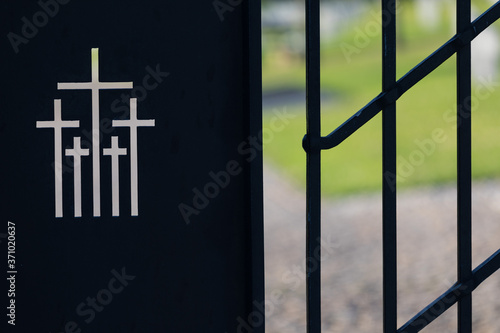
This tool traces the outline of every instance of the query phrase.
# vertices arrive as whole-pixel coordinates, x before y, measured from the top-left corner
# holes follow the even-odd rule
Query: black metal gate
[[[307,154],[307,235],[306,256],[313,257],[313,250],[317,252],[321,231],[320,210],[321,150],[327,150],[337,146],[381,111],[383,136],[382,140],[383,158],[382,176],[383,184],[383,333],[403,333],[418,332],[453,305],[458,302],[458,333],[472,333],[472,291],[485,280],[500,268],[500,249],[473,270],[472,265],[471,232],[471,108],[469,103],[471,96],[471,41],[500,17],[500,2],[496,3],[471,23],[471,0],[456,0],[456,35],[398,80],[396,80],[396,0],[382,0],[382,92],[345,122],[327,136],[322,137],[320,131],[320,0],[306,0],[306,29],[307,57],[306,62],[307,88],[307,132],[302,144]],[[401,327],[397,328],[397,299],[396,188],[393,180],[396,175],[396,101],[417,83],[455,54],[457,54],[457,176],[457,260],[457,280],[455,284]],[[321,272],[319,266],[307,266],[307,333],[321,333]]]

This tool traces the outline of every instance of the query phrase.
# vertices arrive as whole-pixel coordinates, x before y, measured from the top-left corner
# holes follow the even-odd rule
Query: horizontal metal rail
[[[417,83],[437,68],[464,46],[467,45],[483,31],[493,23],[500,18],[500,1],[492,6],[474,21],[461,33],[457,34],[449,40],[433,53],[397,81],[392,89],[381,93],[336,129],[326,136],[318,139],[320,140],[311,140],[306,133],[303,142],[303,147],[306,152],[317,149],[324,150],[330,149],[338,145],[346,139],[381,111],[385,107],[395,102],[405,93]]]
[[[398,329],[397,333],[415,333],[420,331],[465,296],[469,295],[484,281],[500,268],[500,249],[487,259],[472,272],[472,278],[462,283],[456,283],[449,289],[426,307],[399,329]]]

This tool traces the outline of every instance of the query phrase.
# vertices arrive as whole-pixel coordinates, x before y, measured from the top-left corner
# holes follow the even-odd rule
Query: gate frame
[[[307,154],[306,258],[319,249],[317,241],[321,235],[321,151],[330,149],[338,145],[355,132],[382,110],[382,195],[383,219],[382,223],[383,249],[383,333],[410,333],[419,332],[453,305],[458,302],[458,333],[472,333],[472,291],[500,268],[500,248],[472,271],[472,238],[471,221],[472,217],[471,186],[471,107],[466,104],[471,95],[471,41],[500,17],[500,0],[471,23],[471,0],[456,0],[456,34],[433,53],[396,81],[396,0],[382,0],[382,92],[336,129],[323,138],[320,131],[320,0],[306,0],[306,83],[307,133],[303,140],[303,147]],[[398,329],[397,324],[397,198],[396,185],[389,179],[396,176],[396,102],[401,96],[448,59],[457,53],[457,264],[457,280],[454,285]],[[307,293],[307,333],[321,333],[321,271],[319,262],[317,267],[306,266]]]

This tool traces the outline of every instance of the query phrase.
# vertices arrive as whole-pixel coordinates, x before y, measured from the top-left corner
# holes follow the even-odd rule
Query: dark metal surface
[[[252,302],[252,311],[249,316],[253,313],[259,313],[261,321],[252,325],[253,333],[265,333],[265,316],[261,305],[265,303],[265,282],[264,259],[264,218],[263,213],[264,209],[263,194],[263,158],[262,153],[258,153],[250,164],[246,179],[248,190],[244,199],[249,205],[250,220],[247,244],[251,244],[251,249],[245,253],[250,264],[248,274],[251,278],[250,298]],[[249,64],[243,74],[246,78],[244,89],[247,93],[245,102],[249,108],[247,113],[248,119],[244,122],[251,136],[258,137],[262,131],[262,75],[261,18],[261,0],[256,1],[249,1],[244,3],[246,14],[243,18],[247,39],[244,48],[245,62]]]
[[[320,0],[306,0],[306,83],[307,128],[308,140],[315,142],[320,139],[320,109],[321,105],[320,80]],[[320,174],[321,168],[320,149],[313,149],[307,152],[307,197],[306,220],[306,258],[313,258],[320,255],[321,215],[321,179]],[[321,277],[320,260],[315,261],[318,265],[312,265],[312,260],[306,260],[307,308],[307,333],[321,333]]]
[[[466,43],[457,52],[457,62],[456,66],[457,78],[457,266],[458,283],[463,283],[471,278],[472,272],[472,236],[471,221],[472,217],[471,188],[471,74],[471,43]],[[469,293],[458,301],[458,333],[472,333],[472,294]],[[471,5],[470,0],[457,0],[456,7],[457,34],[464,33],[470,24],[471,16]]]
[[[395,177],[396,173],[396,102],[394,101],[385,106],[382,112],[383,137],[382,142],[383,166],[382,170],[383,196],[383,269],[383,333],[394,333],[397,328],[397,232],[396,228],[397,198]],[[382,92],[388,92],[393,88],[396,82],[396,7],[395,0],[382,0],[382,7],[383,18],[382,25]]]
[[[17,320],[15,327],[1,323],[0,332],[183,332],[264,332],[264,287],[262,185],[262,151],[258,141],[254,146],[249,141],[262,136],[260,1],[170,1],[148,0],[98,1],[22,1],[1,2],[0,80],[1,101],[0,114],[0,234],[7,230],[7,220],[16,223],[18,272],[16,284]],[[62,120],[80,120],[81,127],[62,129],[62,148],[71,148],[75,137],[92,140],[91,91],[59,91],[57,82],[87,82],[92,76],[91,48],[99,48],[99,78],[105,82],[133,82],[134,89],[100,91],[101,120],[129,119],[129,100],[123,97],[137,95],[137,119],[155,119],[155,127],[138,128],[138,174],[139,216],[131,214],[130,156],[120,156],[120,216],[112,215],[111,158],[101,157],[101,216],[93,216],[92,169],[91,155],[81,159],[82,217],[73,217],[73,164],[63,161],[64,217],[54,217],[54,130],[36,128],[37,121],[54,120],[54,98],[62,99]],[[120,137],[119,145],[130,149],[130,129],[116,128],[102,121],[101,148],[109,148],[112,135]],[[23,30],[31,38],[15,52],[6,36],[10,31],[22,36]],[[47,18],[48,24],[23,28],[34,16],[36,20]],[[182,203],[195,212],[185,218],[178,208]],[[2,291],[7,291],[5,276],[7,261],[6,257],[1,266],[3,273]],[[115,292],[121,285],[115,276],[125,279],[122,292]],[[1,303],[7,307],[7,292],[2,292]],[[1,253],[7,257],[7,243],[2,242]],[[224,3],[226,10],[214,8],[214,3]],[[51,3],[52,15],[43,14]]]

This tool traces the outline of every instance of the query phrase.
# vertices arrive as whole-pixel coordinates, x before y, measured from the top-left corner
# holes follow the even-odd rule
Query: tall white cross
[[[112,126],[117,127],[130,127],[130,150],[131,172],[131,216],[138,216],[138,163],[137,140],[137,127],[155,127],[155,119],[147,119],[141,120],[137,119],[137,98],[130,98],[130,120],[113,120]]]
[[[55,214],[56,218],[63,217],[63,200],[62,177],[62,128],[79,128],[79,121],[77,120],[66,121],[61,119],[61,99],[54,99],[54,121],[36,121],[36,128],[54,128],[54,147],[55,161],[54,165],[55,177]]]
[[[74,137],[73,149],[66,149],[66,156],[73,156],[74,172],[74,217],[82,217],[81,198],[81,156],[89,156],[89,149],[83,149],[81,146],[81,137]]]
[[[103,155],[111,156],[112,166],[112,216],[119,216],[119,163],[119,156],[127,155],[127,148],[119,148],[118,140],[118,136],[112,136],[111,148],[107,148],[103,149]]]
[[[93,169],[93,212],[95,217],[100,216],[100,148],[100,139],[99,126],[100,120],[99,95],[99,91],[103,89],[133,89],[133,82],[99,82],[99,48],[93,48],[91,52],[92,56],[92,62],[91,66],[92,70],[92,75],[91,82],[63,83],[58,83],[58,90],[92,90],[92,147]]]

